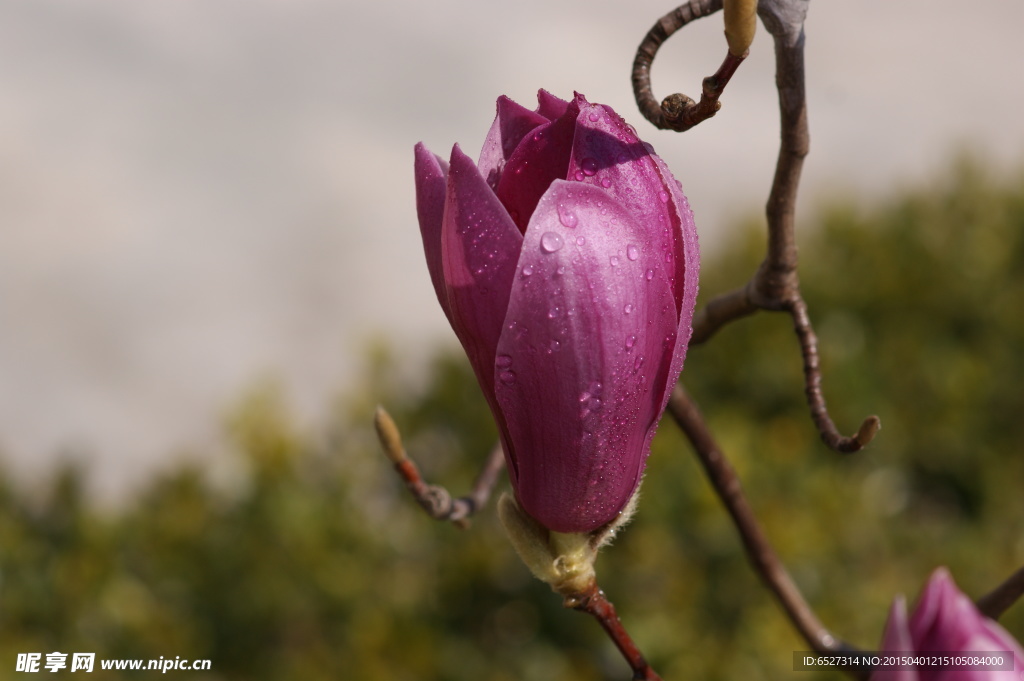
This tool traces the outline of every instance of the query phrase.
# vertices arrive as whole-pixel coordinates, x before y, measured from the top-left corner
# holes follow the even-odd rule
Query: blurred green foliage
[[[464,358],[439,354],[422,388],[410,389],[389,353],[378,349],[370,359],[364,383],[339,400],[332,422],[316,433],[299,432],[272,386],[255,390],[234,411],[227,425],[242,473],[236,486],[213,485],[200,470],[187,466],[160,479],[119,512],[103,512],[87,502],[79,470],[65,469],[42,496],[0,482],[0,676],[12,677],[17,652],[94,652],[105,658],[208,657],[212,672],[170,672],[176,678],[240,680],[349,680],[552,681],[626,679],[629,671],[592,620],[562,608],[557,597],[530,576],[512,552],[490,508],[466,532],[428,520],[410,500],[379,452],[369,423],[376,402],[388,405],[427,478],[466,490],[496,434]],[[786,316],[763,314],[735,323],[689,355],[684,379],[734,463],[763,525],[819,616],[839,635],[864,648],[876,647],[891,598],[901,592],[913,598],[934,567],[947,564],[965,592],[980,596],[1024,562],[1024,177],[992,178],[966,162],[942,180],[867,211],[854,202],[832,205],[802,235],[802,281],[821,340],[826,396],[839,427],[849,433],[867,413],[879,413],[884,428],[868,451],[843,458],[821,445],[805,409],[798,347]],[[654,444],[639,515],[597,564],[602,584],[647,656],[666,679],[778,679],[792,676],[792,651],[806,649],[749,567],[735,533],[675,426],[666,422]],[[703,265],[703,298],[743,283],[760,259],[763,238],[754,222],[743,238]],[[1024,639],[1024,604],[1018,604],[1002,622]],[[148,672],[97,672],[95,679],[138,678]],[[802,672],[806,679],[838,677]]]

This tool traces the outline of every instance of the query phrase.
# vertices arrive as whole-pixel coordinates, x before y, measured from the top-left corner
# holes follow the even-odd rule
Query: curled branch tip
[[[792,317],[794,328],[800,344],[804,367],[805,381],[805,393],[812,418],[824,443],[836,452],[845,454],[859,451],[871,442],[881,427],[880,418],[872,414],[863,421],[856,434],[851,437],[841,435],[828,412],[821,386],[822,379],[817,344],[817,337],[810,322],[805,302],[795,291],[785,305]]]
[[[748,53],[745,48],[737,53],[730,49],[718,70],[712,75],[703,80],[701,100],[696,102],[685,94],[677,93],[668,96],[659,104],[653,94],[650,79],[650,68],[661,44],[681,28],[694,20],[711,14],[722,8],[722,0],[690,0],[663,17],[650,29],[638,48],[633,66],[632,77],[635,98],[639,108],[647,120],[660,129],[667,129],[682,132],[715,115],[722,105],[719,99],[729,81]],[[742,32],[746,33],[748,29],[744,27]],[[750,38],[754,34],[749,30]]]

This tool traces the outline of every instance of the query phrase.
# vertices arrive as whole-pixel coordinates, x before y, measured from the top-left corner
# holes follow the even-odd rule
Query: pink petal
[[[961,650],[960,645],[965,637],[966,627],[976,627],[979,616],[972,608],[965,612],[958,613],[957,597],[961,595],[946,568],[938,568],[932,574],[921,596],[910,621],[910,629],[915,645],[915,650],[937,651],[942,650]],[[962,622],[959,618],[960,613],[968,616],[968,621]]]
[[[589,104],[582,95],[577,95],[575,102],[579,109],[575,136],[568,171],[568,178],[602,187],[642,223],[648,226],[648,242],[664,253],[663,262],[658,263],[658,271],[664,270],[672,283],[678,311],[682,307],[686,279],[683,246],[678,237],[681,226],[693,232],[692,215],[680,190],[670,175],[666,178],[649,146],[639,140],[635,131],[609,107]]]
[[[569,103],[541,88],[538,92],[538,105],[537,113],[552,121],[561,117],[565,112],[569,105]]]
[[[570,105],[561,117],[535,129],[531,135],[523,139],[510,158],[500,179],[496,192],[520,230],[524,233],[538,201],[555,179],[565,179],[570,157],[577,111],[574,105]]]
[[[891,608],[882,640],[881,653],[911,653],[915,650],[908,625],[905,599],[901,596],[895,599]],[[916,668],[880,668],[871,677],[871,681],[917,681],[919,677]]]
[[[657,275],[667,277],[671,283],[679,319],[672,365],[665,385],[658,386],[663,409],[682,368],[692,329],[691,325],[698,287],[699,251],[696,228],[688,202],[680,187],[662,161],[610,107],[589,104],[582,95],[577,95],[575,102],[580,109],[569,169],[569,177],[604,189],[648,228],[644,246],[662,254],[653,267]]]
[[[522,236],[471,160],[456,144],[451,156],[441,242],[444,277],[451,314],[451,323],[469,358],[483,390],[493,406],[494,356],[506,311],[516,265],[522,243]]]
[[[441,251],[441,233],[447,184],[448,164],[429,151],[421,142],[415,146],[415,161],[414,165],[417,211],[428,269],[437,298],[446,316],[451,324],[451,313],[444,282]]]
[[[540,201],[527,229],[498,349],[495,390],[515,451],[510,454],[510,473],[522,507],[549,530],[584,533],[611,521],[621,510],[636,488],[649,450],[649,440],[661,413],[660,393],[652,386],[665,383],[677,329],[675,306],[668,278],[653,271],[663,255],[646,241],[647,227],[598,187],[556,180]]]
[[[970,599],[959,590],[946,568],[939,568],[933,572],[909,625],[918,651],[980,652],[993,651],[1011,651],[1014,656],[1016,671],[959,670],[931,675],[935,679],[945,678],[990,680],[1011,679],[1017,681],[1017,673],[1024,669],[1024,653],[1019,643],[995,622],[983,616]]]
[[[507,161],[524,137],[539,126],[548,123],[548,119],[523,107],[507,97],[502,96],[497,99],[497,115],[486,137],[478,162],[478,168],[490,187],[495,188]]]
[[[662,401],[662,410],[666,407],[672,391],[682,370],[692,332],[692,322],[699,285],[700,254],[698,236],[692,211],[679,183],[674,178],[664,162],[652,152],[651,156],[662,177],[669,194],[674,216],[673,220],[678,219],[679,229],[672,229],[675,245],[675,293],[680,312],[679,329],[673,353],[673,360]],[[678,284],[682,280],[682,291]]]

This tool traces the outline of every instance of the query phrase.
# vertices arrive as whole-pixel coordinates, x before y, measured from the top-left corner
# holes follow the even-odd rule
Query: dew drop
[[[553,319],[561,316],[562,310],[559,306],[554,306],[549,309],[547,317]]]
[[[503,354],[497,356],[496,361],[496,366],[502,369],[506,369],[511,366],[513,360],[510,355]]]
[[[659,192],[659,198],[663,203],[667,203],[669,200],[669,195],[666,191],[663,191]]]
[[[612,267],[617,267],[619,263],[619,258],[617,255],[614,255],[610,256],[610,263]]]
[[[584,245],[585,241],[586,241],[584,237],[582,236],[578,236],[575,241],[576,241],[576,244],[580,246]]]
[[[515,371],[508,370],[502,371],[499,375],[499,379],[503,384],[511,386],[516,383],[516,376]]]
[[[653,279],[654,275],[654,270],[652,269],[648,269],[645,274],[645,277],[647,281],[651,281]]]
[[[559,266],[556,271],[557,276],[558,275],[563,275],[565,271],[565,266]]]
[[[627,314],[631,314],[634,308],[633,304],[626,304],[624,307],[624,313]]]
[[[588,157],[582,160],[581,165],[582,172],[587,176],[592,176],[596,174],[598,165],[597,161],[593,158]]]
[[[672,255],[669,251],[665,253],[665,258],[664,258],[666,263],[671,263],[673,259]]]
[[[583,180],[585,176],[582,170],[577,170],[574,176],[577,181],[581,181]]]
[[[600,183],[602,187],[607,188],[611,187],[612,181],[608,178],[603,178]]]
[[[593,112],[589,114],[588,119],[592,122],[597,122],[599,119],[599,115]]]
[[[634,347],[636,340],[636,335],[629,335],[625,341],[625,346],[627,349],[631,349]]]
[[[548,349],[549,354],[559,351],[561,345],[560,341],[556,340],[552,340],[549,345],[549,351]]]
[[[638,372],[643,362],[644,358],[642,355],[638,355],[634,361],[633,365],[633,369],[634,373]]]
[[[639,249],[634,245],[628,245],[626,251],[627,258],[631,261],[636,261],[639,256]]]
[[[541,250],[546,253],[552,253],[561,249],[563,245],[563,239],[557,232],[547,232],[541,236],[540,244]]]
[[[578,219],[575,213],[561,204],[559,204],[557,211],[558,212],[559,220],[565,227],[572,228],[577,227]]]

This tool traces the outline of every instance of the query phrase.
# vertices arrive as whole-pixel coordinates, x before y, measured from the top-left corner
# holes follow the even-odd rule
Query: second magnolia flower
[[[590,103],[579,93],[568,103],[542,90],[534,112],[504,97],[498,99],[496,116],[476,165],[455,145],[448,165],[419,143],[415,162],[418,214],[429,271],[439,302],[466,351],[499,428],[513,488],[521,508],[548,529],[564,533],[593,531],[615,519],[636,491],[660,416],[681,370],[691,332],[699,265],[697,236],[688,202],[664,163],[610,107]]]

